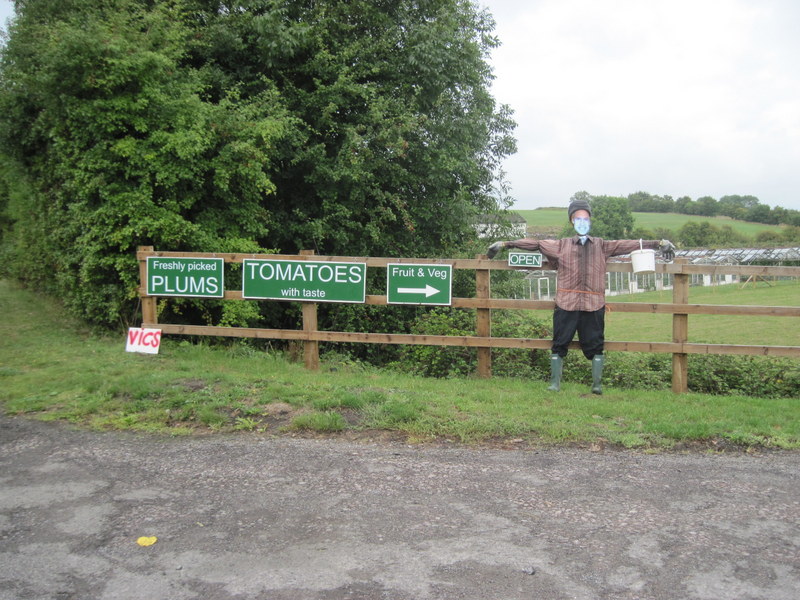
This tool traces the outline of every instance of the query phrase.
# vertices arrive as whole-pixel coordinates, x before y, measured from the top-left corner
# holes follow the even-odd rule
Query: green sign
[[[154,296],[171,296],[224,298],[224,260],[220,258],[201,258],[148,256],[146,260],[147,273],[146,280],[147,295]]]
[[[531,267],[538,268],[542,266],[542,253],[518,252],[510,252],[508,255],[508,266]]]
[[[267,299],[330,302],[364,303],[366,288],[366,263],[344,262],[345,263],[300,260],[256,259],[243,259],[243,272],[242,297],[246,299]]]
[[[395,264],[389,263],[387,267],[387,304],[408,304],[451,305],[452,276],[452,265],[430,264]]]

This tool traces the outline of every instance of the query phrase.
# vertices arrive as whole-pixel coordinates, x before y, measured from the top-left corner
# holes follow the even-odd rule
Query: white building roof
[[[800,247],[789,247],[785,248],[741,248],[676,250],[676,256],[689,259],[691,263],[704,264],[750,264],[754,262],[771,262],[800,261]]]

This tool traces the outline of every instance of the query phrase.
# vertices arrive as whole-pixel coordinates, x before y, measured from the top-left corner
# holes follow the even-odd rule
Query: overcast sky
[[[720,198],[727,194],[754,195],[767,205],[800,208],[800,2],[790,0],[478,0],[494,14],[502,46],[493,52],[495,98],[516,111],[518,153],[506,161],[505,168],[517,209],[566,205],[570,196],[581,189],[596,195],[624,195],[640,190],[660,195]]]
[[[476,0],[494,15],[502,46],[493,52],[494,94],[498,101],[512,106],[517,124],[518,153],[506,161],[505,168],[517,209],[567,205],[570,196],[581,189],[596,195],[626,195],[639,190],[661,195],[719,198],[727,194],[754,195],[766,205],[800,209],[800,34],[800,3],[795,0]],[[13,12],[11,0],[0,0],[0,24]]]

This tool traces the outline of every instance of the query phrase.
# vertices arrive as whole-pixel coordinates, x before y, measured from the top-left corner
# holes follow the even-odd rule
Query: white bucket
[[[650,273],[655,273],[655,251],[650,249],[642,249],[642,241],[640,238],[640,250],[633,251],[630,255],[632,264],[633,272],[637,274]]]

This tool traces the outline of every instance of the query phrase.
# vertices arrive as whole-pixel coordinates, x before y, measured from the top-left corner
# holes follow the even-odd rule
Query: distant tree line
[[[674,201],[668,196],[653,196],[644,192],[638,192],[627,197],[618,197],[590,194],[585,191],[578,191],[571,198],[587,200],[592,208],[593,223],[592,234],[609,239],[668,239],[684,248],[710,248],[737,247],[753,245],[763,246],[800,245],[800,220],[773,223],[762,220],[754,222],[786,225],[778,229],[759,232],[753,239],[726,224],[720,226],[709,221],[688,221],[676,230],[664,227],[649,229],[636,226],[634,212],[671,212],[712,217],[726,216],[739,220],[754,221],[750,216],[757,214],[756,209],[762,212],[771,213],[773,209],[759,203],[757,198],[750,196],[727,196],[718,201],[706,196],[694,202],[687,198]],[[800,211],[781,209],[777,212],[789,218],[793,212],[796,220]],[[571,236],[573,232],[570,225],[565,225],[560,236]],[[707,212],[687,212],[701,209]],[[676,210],[679,204],[684,211]]]
[[[778,206],[771,208],[767,205],[761,203],[757,197],[750,195],[725,195],[718,200],[710,196],[703,196],[694,201],[687,195],[674,200],[670,195],[660,196],[640,191],[628,195],[628,200],[632,211],[637,212],[664,213],[674,213],[712,217],[717,216],[726,216],[734,219],[766,224],[800,226],[800,210],[788,209]]]

